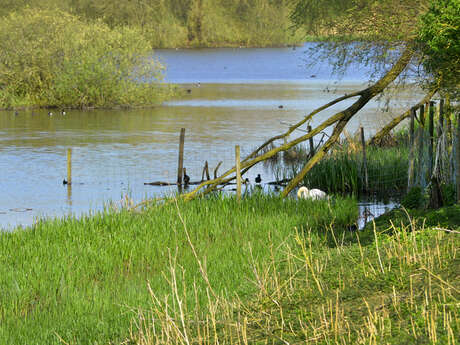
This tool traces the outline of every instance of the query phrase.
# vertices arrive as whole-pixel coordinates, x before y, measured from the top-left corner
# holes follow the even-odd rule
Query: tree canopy
[[[418,39],[420,44],[420,48],[424,54],[423,61],[426,71],[432,75],[433,79],[439,80],[439,86],[458,100],[459,95],[460,71],[460,0],[437,0],[432,3],[429,9],[421,18],[419,26],[419,34]]]

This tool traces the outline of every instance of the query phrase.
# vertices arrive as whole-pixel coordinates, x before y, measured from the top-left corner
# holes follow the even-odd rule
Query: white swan
[[[312,189],[310,190],[304,186],[303,186],[301,187],[300,187],[297,193],[297,196],[300,200],[300,198],[316,200],[328,198],[325,192],[318,189]]]

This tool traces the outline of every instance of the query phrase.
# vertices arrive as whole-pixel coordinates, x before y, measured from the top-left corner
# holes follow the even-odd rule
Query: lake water
[[[212,171],[219,161],[223,161],[219,173],[233,166],[235,144],[241,145],[243,156],[270,137],[285,131],[290,124],[296,122],[313,109],[339,96],[359,89],[366,85],[368,70],[362,66],[351,66],[339,82],[331,74],[332,67],[326,63],[307,68],[308,57],[307,48],[315,45],[307,44],[301,48],[159,50],[155,53],[167,66],[166,81],[176,83],[192,91],[159,107],[149,109],[121,110],[68,111],[65,116],[59,114],[49,117],[46,111],[21,111],[16,117],[12,111],[0,111],[0,228],[11,229],[19,225],[26,226],[43,217],[57,217],[87,213],[91,210],[100,210],[109,200],[117,204],[127,195],[136,202],[166,193],[174,193],[178,188],[145,186],[143,182],[158,181],[175,181],[177,172],[178,137],[181,127],[186,128],[184,164],[192,181],[201,179],[203,164],[207,160]],[[350,123],[348,130],[353,133],[361,124],[369,135],[377,130],[387,120],[409,105],[410,101],[421,96],[411,89],[398,92],[398,99],[392,102],[394,113],[382,111],[379,102],[371,102]],[[61,183],[66,176],[66,150],[72,147],[72,187],[68,188]],[[272,174],[261,165],[253,168],[246,176],[251,180],[260,173],[265,183],[273,180]],[[317,124],[336,111],[344,108],[353,101],[348,101],[321,114],[312,124]]]

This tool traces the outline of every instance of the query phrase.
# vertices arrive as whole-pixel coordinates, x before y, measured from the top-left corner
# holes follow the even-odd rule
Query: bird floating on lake
[[[184,185],[186,186],[188,185],[190,181],[190,177],[186,174],[186,168],[183,168],[184,178]]]
[[[260,175],[259,173],[255,179],[255,182],[258,184],[260,184],[262,180]]]
[[[53,116],[53,113],[52,112],[48,112],[48,116],[51,116],[49,117]]]
[[[297,196],[300,200],[300,198],[307,199],[318,200],[327,198],[327,196],[325,192],[318,189],[313,189],[309,190],[307,187],[303,186],[301,187],[300,187],[297,193]]]
[[[62,110],[61,113],[64,117],[66,115],[66,111],[64,110]]]
[[[18,116],[19,114],[18,110],[17,112],[16,110],[14,113],[15,116]]]

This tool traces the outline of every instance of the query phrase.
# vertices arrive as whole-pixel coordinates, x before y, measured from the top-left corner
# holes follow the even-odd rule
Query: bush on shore
[[[138,29],[125,26],[112,28],[100,21],[86,22],[73,15],[57,10],[36,10],[26,9],[0,19],[0,108],[9,108],[33,106],[46,107],[108,107],[132,105],[137,106],[157,104],[171,93],[170,88],[159,86],[162,76],[162,65],[152,57],[152,47]]]

